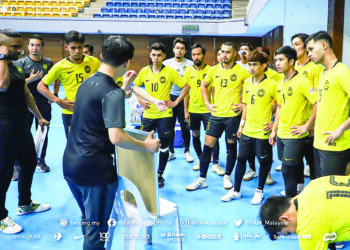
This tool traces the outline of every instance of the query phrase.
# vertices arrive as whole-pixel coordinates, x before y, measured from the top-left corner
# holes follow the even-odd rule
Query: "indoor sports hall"
[[[211,66],[218,64],[217,51],[224,42],[233,42],[239,51],[240,44],[249,43],[253,49],[260,47],[269,48],[268,62],[273,64],[275,51],[283,46],[292,46],[291,36],[298,33],[312,34],[318,31],[327,31],[333,39],[333,50],[338,60],[350,67],[350,0],[83,0],[0,0],[0,29],[12,29],[23,34],[23,50],[21,57],[28,56],[28,41],[32,35],[39,34],[45,41],[43,56],[51,59],[54,64],[70,56],[65,46],[64,35],[73,29],[85,35],[85,42],[94,45],[93,56],[101,60],[102,47],[103,41],[111,35],[120,35],[128,37],[136,49],[129,69],[139,73],[141,69],[151,63],[149,48],[155,42],[164,43],[166,50],[166,60],[174,57],[173,40],[178,37],[183,38],[190,47],[194,44],[202,44],[206,49],[204,62]],[[122,232],[125,225],[119,220],[116,225],[116,232],[112,238],[109,233],[100,236],[101,241],[112,242],[112,249],[125,249],[125,242],[132,242],[130,249],[169,250],[173,249],[230,250],[270,249],[283,250],[295,250],[300,248],[297,234],[279,236],[277,240],[272,241],[262,225],[259,216],[261,204],[253,205],[251,201],[258,184],[258,177],[248,181],[243,180],[241,188],[242,198],[223,203],[220,198],[229,192],[223,186],[223,177],[214,172],[210,163],[206,181],[209,187],[194,191],[187,191],[186,187],[199,177],[199,172],[192,169],[198,161],[191,139],[189,150],[194,159],[190,164],[184,156],[184,143],[182,139],[180,125],[175,126],[175,139],[174,143],[176,159],[167,162],[164,174],[165,184],[163,188],[159,188],[155,172],[154,176],[157,205],[160,197],[178,205],[178,221],[175,216],[159,217],[153,227],[152,244],[146,244],[143,229],[137,234],[128,235]],[[8,216],[23,227],[23,231],[15,234],[5,234],[0,231],[0,250],[46,250],[57,249],[72,250],[83,249],[84,234],[81,225],[81,211],[63,175],[63,156],[67,142],[62,117],[62,108],[53,102],[45,162],[50,168],[49,173],[35,169],[31,191],[33,200],[50,205],[50,211],[22,216],[15,215],[18,202],[18,181],[12,181],[7,191],[5,207],[8,211]],[[281,163],[277,155],[277,147],[274,145],[271,172],[273,185],[265,185],[263,203],[270,196],[281,194],[285,189],[282,171],[275,170]],[[125,117],[126,127],[139,129],[142,111],[137,110],[137,100],[134,96],[125,100]],[[226,144],[223,136],[218,140],[220,148],[218,162],[221,168],[225,169],[226,161]],[[67,96],[61,84],[57,96],[63,100]],[[203,147],[205,139],[205,130],[201,125],[200,136]],[[154,153],[155,161],[152,171],[158,169],[158,153]],[[342,249],[350,249],[350,238],[343,242]],[[184,58],[192,60],[191,49],[188,48]],[[33,123],[31,130],[34,139],[37,132]],[[305,188],[310,183],[310,177],[305,177]],[[126,159],[123,163],[126,172],[128,168]],[[259,161],[255,159],[256,168],[259,169]],[[239,61],[241,57],[237,54],[234,61]],[[234,182],[235,169],[230,178]],[[349,221],[350,214],[342,215]],[[54,90],[52,85],[48,88],[53,94]],[[306,250],[317,250],[328,248],[316,248]],[[179,222],[180,235],[177,227]]]

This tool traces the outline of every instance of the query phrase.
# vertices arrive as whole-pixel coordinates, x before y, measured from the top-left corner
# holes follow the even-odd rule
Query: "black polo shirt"
[[[117,181],[117,173],[113,161],[112,155],[114,152],[114,145],[110,142],[108,134],[108,128],[125,128],[125,93],[115,82],[111,77],[98,71],[82,83],[78,90],[73,114],[70,132],[63,159],[63,169],[65,179],[75,184],[83,186],[93,186],[107,184]]]

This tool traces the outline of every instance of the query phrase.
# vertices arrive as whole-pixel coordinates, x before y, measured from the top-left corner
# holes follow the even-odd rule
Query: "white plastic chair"
[[[118,187],[115,198],[113,209],[111,214],[111,218],[115,219],[118,223],[115,224],[118,230],[122,230],[122,226],[124,225],[124,236],[133,235],[137,235],[143,226],[145,229],[145,244],[152,244],[152,227],[157,219],[162,219],[166,217],[175,217],[175,222],[177,238],[177,249],[182,250],[181,233],[180,229],[179,216],[177,204],[161,198],[159,200],[160,213],[158,218],[154,215],[148,212],[138,188],[129,180],[121,176],[118,176]],[[124,240],[124,250],[132,250],[136,249],[136,238],[134,237],[130,239],[126,237]],[[137,207],[123,200],[123,190],[130,192],[134,196]],[[107,242],[106,249],[111,250],[115,227],[110,225],[109,230],[109,239]]]

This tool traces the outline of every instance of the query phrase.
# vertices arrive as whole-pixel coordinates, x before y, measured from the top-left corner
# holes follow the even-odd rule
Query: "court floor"
[[[194,163],[190,164],[185,161],[182,148],[176,148],[176,155],[177,159],[168,163],[164,176],[165,180],[165,187],[160,190],[160,196],[178,204],[183,236],[183,250],[196,249],[208,250],[215,249],[235,249],[239,250],[254,249],[273,249],[294,250],[299,249],[298,243],[294,236],[283,240],[271,241],[261,225],[259,225],[258,213],[260,206],[255,206],[250,203],[257,185],[257,177],[249,182],[243,181],[242,186],[242,199],[226,203],[220,202],[220,197],[228,192],[223,187],[222,177],[218,176],[209,169],[207,181],[209,188],[192,192],[185,191],[185,187],[193,182],[198,177],[199,173],[191,170]],[[8,235],[0,234],[0,245],[2,250],[42,250],[60,249],[69,250],[82,249],[83,240],[80,225],[80,211],[63,177],[62,166],[62,157],[66,142],[61,119],[61,110],[57,105],[53,105],[53,117],[49,134],[49,143],[46,162],[52,168],[50,173],[42,173],[37,169],[35,173],[32,188],[32,199],[45,203],[49,203],[52,207],[50,211],[40,214],[33,214],[22,216],[15,216],[18,195],[17,182],[12,182],[7,193],[6,207],[9,211],[9,215],[25,229],[22,233],[15,235]],[[142,239],[138,240],[136,249],[146,249],[165,250],[176,249],[177,244],[172,239],[175,232],[174,220],[168,219],[153,228],[153,245],[144,246]],[[283,188],[283,182],[281,172],[276,172],[275,167],[281,163],[275,160],[272,169],[272,174],[275,184],[271,186],[265,185],[265,197],[278,194]],[[223,139],[220,139],[220,165],[225,167],[225,145]],[[114,238],[113,249],[122,249],[122,238]],[[345,249],[350,249],[350,244],[346,242]],[[66,227],[61,223],[64,219],[67,223]],[[193,147],[190,152],[195,156]],[[202,143],[204,134],[202,130]]]

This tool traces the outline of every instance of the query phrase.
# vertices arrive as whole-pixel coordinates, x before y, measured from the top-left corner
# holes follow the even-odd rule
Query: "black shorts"
[[[201,121],[203,123],[204,129],[206,129],[211,115],[209,114],[211,113],[190,113],[190,122],[189,126],[191,130],[200,130],[201,125]]]
[[[259,162],[267,162],[272,165],[272,145],[269,144],[269,140],[267,139],[259,139],[250,137],[243,134],[242,134],[240,138],[239,145],[239,150],[238,154],[240,158],[248,159],[253,156],[256,156]]]
[[[206,134],[216,138],[220,138],[223,132],[225,131],[225,138],[227,139],[236,141],[237,139],[237,133],[239,126],[241,118],[241,115],[233,117],[219,117],[211,116],[206,130]]]
[[[314,151],[315,161],[315,165],[316,177],[319,177],[331,175],[345,175],[348,162],[350,161],[350,149],[349,149],[342,151],[329,151],[317,149],[315,147]]]
[[[172,137],[174,132],[173,128],[172,127],[172,117],[168,117],[164,118],[154,119],[147,118],[143,118],[142,121],[141,130],[148,132],[150,132],[154,130],[155,132],[157,131],[158,132],[158,136],[159,138],[166,137]]]
[[[306,141],[309,137],[303,137],[305,138],[295,139],[285,139],[277,138],[277,142],[278,158],[282,163],[284,165],[296,166],[300,166],[303,162],[303,158],[305,147]]]

